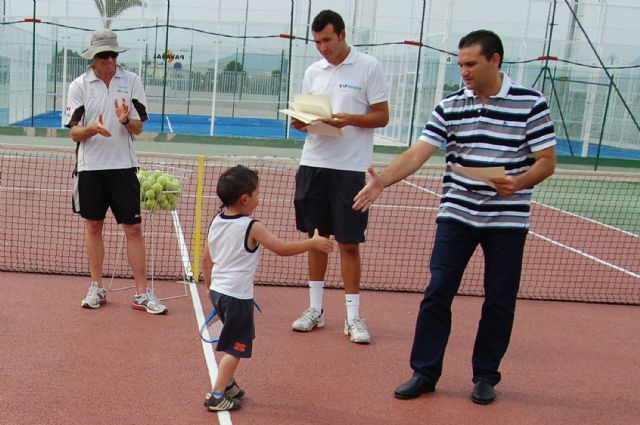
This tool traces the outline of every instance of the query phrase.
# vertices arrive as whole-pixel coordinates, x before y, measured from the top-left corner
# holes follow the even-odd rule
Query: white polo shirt
[[[324,58],[312,64],[305,72],[302,88],[302,94],[330,95],[333,113],[343,112],[353,114],[364,114],[370,112],[370,105],[388,101],[388,89],[381,65],[375,58],[350,47],[350,52],[343,62],[335,67]],[[342,128],[342,137],[338,138],[308,134],[303,149],[300,164],[315,167],[364,172],[372,162],[374,129],[348,126]]]
[[[117,65],[116,73],[108,86],[96,76],[93,67],[89,66],[85,73],[81,75],[70,84],[65,112],[65,126],[70,128],[76,125],[88,126],[96,122],[101,112],[103,116],[103,124],[111,133],[111,137],[107,137],[97,134],[80,143],[78,153],[78,171],[133,168],[138,166],[138,162],[133,145],[133,138],[125,126],[120,123],[115,111],[114,101],[121,102],[125,99],[130,109],[129,118],[144,121],[148,119],[146,110],[147,102],[142,83],[139,77]]]

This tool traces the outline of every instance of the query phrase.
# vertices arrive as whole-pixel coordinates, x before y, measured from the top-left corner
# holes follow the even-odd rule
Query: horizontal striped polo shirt
[[[526,172],[535,161],[534,152],[556,145],[554,129],[546,99],[542,94],[532,89],[514,84],[506,74],[502,74],[502,85],[498,94],[489,98],[486,104],[482,104],[473,91],[464,88],[444,98],[433,111],[431,118],[421,133],[420,140],[438,147],[446,146],[446,169],[443,178],[443,193],[436,222],[454,220],[477,228],[496,229],[529,229],[530,205],[533,188],[521,190],[508,197],[500,197],[494,188],[483,182],[451,171],[451,165],[474,167],[505,166],[506,175],[516,175]]]

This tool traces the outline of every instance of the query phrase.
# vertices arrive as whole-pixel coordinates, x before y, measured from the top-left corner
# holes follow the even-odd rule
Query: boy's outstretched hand
[[[315,249],[326,253],[330,253],[334,247],[334,242],[328,238],[324,237],[319,234],[318,229],[314,229],[314,234],[311,240],[313,243]]]

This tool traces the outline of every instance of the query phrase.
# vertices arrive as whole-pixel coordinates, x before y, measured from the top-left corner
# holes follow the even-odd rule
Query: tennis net
[[[640,304],[640,175],[621,173],[557,172],[553,177],[536,187],[519,294],[520,298],[628,304]],[[0,146],[0,205],[2,215],[0,271],[88,275],[88,263],[84,254],[83,220],[71,211],[71,175],[75,162],[74,150]],[[230,166],[241,164],[257,170],[261,181],[261,203],[255,214],[274,234],[288,241],[306,237],[296,230],[293,200],[296,161],[276,158],[207,157],[201,170],[196,156],[140,155],[141,169],[180,169],[182,176],[182,191],[176,211],[143,212],[145,240],[155,279],[181,280],[198,259],[194,258],[194,237],[199,227],[204,242],[209,223],[220,207],[214,191],[219,175]],[[433,242],[443,168],[426,166],[413,176],[387,189],[371,210],[366,242],[362,247],[362,289],[422,292],[429,280],[428,263]],[[306,256],[278,257],[265,249],[256,278],[258,284],[306,286]],[[130,278],[128,263],[121,260],[123,248],[122,233],[109,212],[105,224],[105,274]],[[479,248],[466,269],[459,294],[482,295],[483,257]],[[331,254],[326,282],[327,287],[341,287],[339,254]],[[204,180],[202,196],[198,199],[198,174],[202,169]],[[201,205],[201,223],[196,223],[196,205]],[[179,231],[185,239],[183,244],[175,237]]]

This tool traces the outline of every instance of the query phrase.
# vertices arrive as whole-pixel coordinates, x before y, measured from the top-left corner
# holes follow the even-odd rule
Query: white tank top
[[[252,250],[247,245],[249,234],[252,226],[257,220],[247,216],[227,216],[221,213],[215,217],[210,226],[207,239],[209,250],[213,263],[211,289],[223,294],[240,299],[253,299],[253,281],[258,265],[260,257],[260,245]]]

